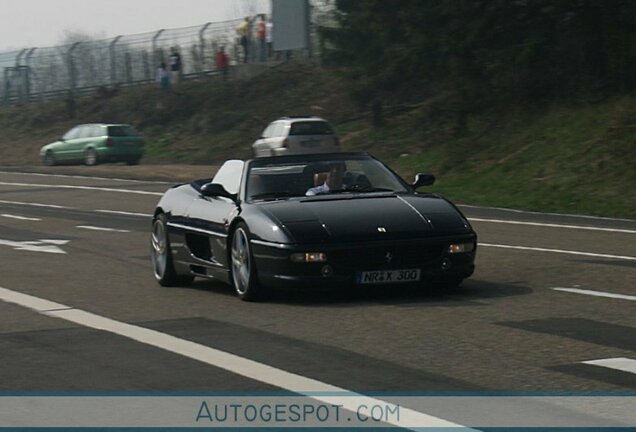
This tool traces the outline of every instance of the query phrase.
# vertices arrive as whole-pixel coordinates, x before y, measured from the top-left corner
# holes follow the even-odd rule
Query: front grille
[[[328,261],[339,269],[345,270],[398,269],[416,267],[425,267],[433,262],[437,262],[442,257],[445,246],[445,243],[418,242],[405,244],[385,246],[366,246],[343,248],[328,252]]]

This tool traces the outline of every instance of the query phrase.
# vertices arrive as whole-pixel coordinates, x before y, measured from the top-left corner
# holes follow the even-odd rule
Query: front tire
[[[167,217],[163,214],[159,214],[153,221],[151,240],[151,257],[154,275],[159,284],[163,286],[167,286],[186,285],[192,282],[193,278],[191,275],[178,275],[174,268],[167,227]]]
[[[52,166],[56,165],[56,161],[52,151],[51,150],[47,150],[43,158],[43,161],[44,165],[48,166]]]
[[[97,153],[94,149],[90,148],[85,151],[84,157],[84,161],[85,165],[89,166],[93,166],[97,164],[98,160],[97,155]]]
[[[259,284],[258,280],[257,271],[250,243],[250,233],[248,227],[243,223],[239,223],[233,233],[231,240],[230,256],[231,264],[231,280],[236,293],[241,300],[248,301],[257,301],[264,300],[267,296],[267,292],[265,288]]]

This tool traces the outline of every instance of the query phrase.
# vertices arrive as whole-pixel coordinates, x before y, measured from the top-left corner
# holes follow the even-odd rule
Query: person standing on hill
[[[170,87],[170,74],[164,62],[161,62],[157,70],[156,75],[156,80],[159,87],[159,91],[157,96],[156,107],[158,109],[164,109],[164,100]]]
[[[224,80],[226,80],[228,76],[229,62],[223,46],[222,46],[216,54],[215,61],[217,69],[219,70]]]
[[[157,69],[157,73],[156,80],[158,82],[160,90],[165,90],[169,88],[171,83],[170,76],[168,71],[164,62],[162,62]]]
[[[171,80],[175,85],[179,83],[181,71],[182,66],[181,57],[179,53],[175,47],[171,47],[170,64],[170,70]]]
[[[243,49],[244,63],[247,63],[248,59],[249,34],[250,26],[249,17],[245,17],[241,23],[237,28],[237,32],[240,39],[240,44]]]
[[[273,34],[272,36],[273,29],[273,24],[270,16],[266,23],[266,35],[267,57],[268,61],[272,58],[273,52]]]
[[[259,60],[263,63],[266,59],[266,25],[265,14],[261,14],[256,24],[256,34],[259,50]]]

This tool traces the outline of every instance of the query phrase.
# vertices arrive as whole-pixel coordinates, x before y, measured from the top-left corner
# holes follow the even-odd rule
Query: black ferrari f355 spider
[[[151,252],[154,275],[161,285],[177,285],[190,283],[194,277],[213,278],[232,284],[241,300],[263,299],[270,288],[308,289],[358,285],[382,285],[388,287],[398,284],[457,286],[474,272],[477,237],[468,221],[452,203],[437,194],[415,192],[418,188],[433,184],[435,177],[419,173],[412,184],[407,183],[380,161],[365,153],[322,154],[268,157],[249,160],[227,160],[212,179],[203,179],[172,187],[161,198],[154,213],[152,225]]]

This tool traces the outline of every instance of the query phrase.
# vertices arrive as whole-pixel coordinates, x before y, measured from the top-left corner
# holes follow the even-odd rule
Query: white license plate
[[[358,272],[356,275],[356,282],[359,284],[376,284],[397,283],[419,281],[420,279],[420,269],[404,269],[400,270],[394,270],[372,271]]]

